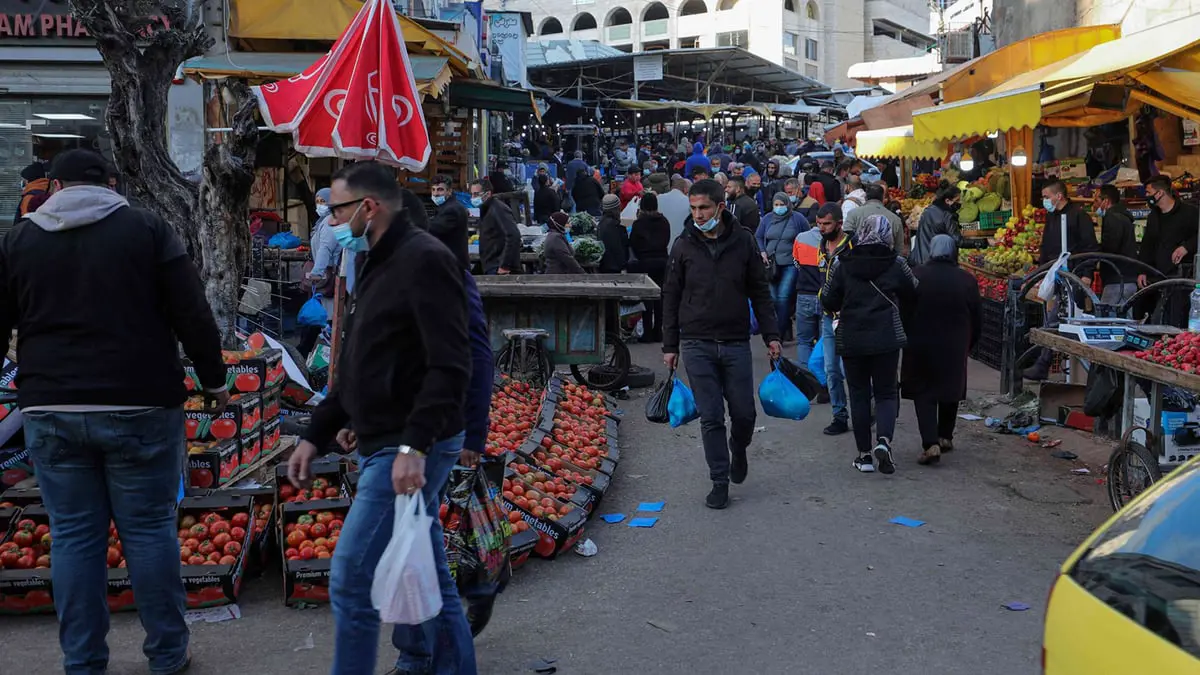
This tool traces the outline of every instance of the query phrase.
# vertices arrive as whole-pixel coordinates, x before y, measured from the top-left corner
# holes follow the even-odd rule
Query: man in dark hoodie
[[[729,177],[725,189],[729,211],[751,234],[756,233],[761,220],[758,202],[752,197],[747,194],[745,179],[739,176]]]
[[[469,187],[472,205],[480,209],[479,228],[480,260],[484,274],[494,274],[505,275],[520,272],[520,255],[522,244],[521,235],[514,216],[509,206],[493,197],[492,186],[488,179],[484,178],[473,181]]]
[[[671,240],[671,224],[664,215],[658,212],[658,198],[654,193],[644,195],[640,203],[637,218],[631,227],[629,245],[636,262],[631,265],[631,270],[646,274],[661,288],[664,282]],[[660,299],[646,302],[647,308],[643,341],[650,342],[662,341],[662,304]]]
[[[125,198],[108,188],[106,160],[88,150],[71,150],[58,155],[50,174],[52,195],[0,241],[0,335],[18,328],[18,399],[44,505],[49,513],[54,563],[51,572],[66,672],[105,672],[108,663],[105,547],[110,517],[121,532],[139,614],[147,634],[145,653],[153,673],[180,673],[189,666],[189,630],[184,619],[185,590],[179,575],[176,502],[186,454],[183,405],[187,396],[178,351],[181,342],[215,411],[229,402],[219,334],[197,272],[176,232],[154,213],[129,206]]]
[[[683,176],[688,177],[693,177],[697,169],[702,169],[706,176],[710,175],[711,167],[710,158],[704,152],[704,147],[702,143],[696,142],[693,146],[693,152],[687,159],[684,167]]]
[[[707,180],[694,184],[689,191],[691,211],[683,233],[672,246],[663,293],[663,362],[674,372],[682,353],[701,418],[702,440],[713,486],[705,502],[709,508],[722,509],[729,504],[728,483],[743,483],[748,471],[747,449],[752,439],[755,419],[753,360],[750,344],[750,309],[751,305],[772,358],[783,353],[776,319],[757,241],[724,207],[724,191],[716,181]],[[730,429],[726,438],[725,401],[729,401]]]
[[[1133,218],[1121,200],[1120,190],[1110,184],[1101,186],[1094,199],[1094,210],[1101,219],[1101,232],[1100,251],[1105,253],[1122,255],[1136,260],[1138,251]],[[1101,303],[1109,305],[1118,305],[1137,291],[1137,269],[1128,264],[1099,263],[1099,272],[1103,285]]]

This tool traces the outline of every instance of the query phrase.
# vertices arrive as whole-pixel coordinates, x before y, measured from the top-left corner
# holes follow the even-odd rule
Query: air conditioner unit
[[[960,63],[968,61],[975,57],[974,50],[974,36],[971,30],[944,33],[941,37],[941,44],[942,60],[943,64]]]

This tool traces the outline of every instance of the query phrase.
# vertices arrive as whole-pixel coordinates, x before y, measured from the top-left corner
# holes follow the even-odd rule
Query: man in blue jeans
[[[701,416],[702,440],[713,487],[705,502],[709,508],[722,509],[729,505],[728,483],[743,483],[748,473],[747,449],[751,441],[756,417],[752,354],[749,341],[751,304],[772,359],[781,355],[782,347],[764,266],[755,237],[724,208],[724,189],[715,180],[701,180],[689,190],[690,214],[683,233],[672,247],[662,295],[664,324],[663,361],[672,371],[677,367],[681,349],[689,380]],[[726,440],[725,401],[729,404],[730,429]]]
[[[187,397],[177,344],[181,342],[216,410],[228,403],[220,337],[196,270],[174,230],[155,214],[129,205],[125,198],[106,187],[109,173],[105,160],[92,151],[72,150],[58,155],[51,170],[52,195],[0,241],[0,335],[19,329],[18,402],[23,413],[26,443],[32,455],[51,528],[51,571],[64,669],[69,675],[106,673],[108,662],[107,550],[110,518],[119,532],[141,622],[147,633],[143,650],[155,675],[183,672],[190,665],[189,630],[184,620],[185,591],[179,572],[176,507],[185,454],[183,403]]]
[[[404,673],[435,673],[439,675],[473,675],[476,671],[472,636],[445,556],[437,509],[448,478],[463,449],[463,408],[471,376],[467,299],[461,266],[455,255],[432,235],[413,225],[403,206],[403,196],[391,170],[371,161],[349,165],[335,174],[331,188],[331,224],[346,249],[367,252],[348,312],[346,336],[334,386],[313,414],[311,424],[289,461],[289,479],[298,486],[310,480],[310,462],[336,438],[347,448],[353,441],[361,458],[359,489],[332,561],[330,593],[335,624],[334,675],[372,673],[376,664],[381,619],[370,598],[375,569],[391,536],[396,496],[419,494],[435,517],[430,533],[443,603],[441,614],[420,626],[423,652],[411,649],[415,662]]]
[[[827,382],[826,386],[832,407],[833,420],[822,432],[827,435],[839,435],[849,431],[849,412],[841,360],[837,353],[834,326],[835,317],[827,313],[822,316],[821,333]],[[842,231],[842,211],[837,203],[829,202],[818,209],[816,221],[822,239],[818,263],[823,283],[833,267],[833,260],[853,248],[852,236]]]

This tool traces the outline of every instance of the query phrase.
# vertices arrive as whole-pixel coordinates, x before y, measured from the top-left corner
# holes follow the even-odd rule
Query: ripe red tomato
[[[289,547],[298,547],[307,540],[306,535],[301,531],[297,529],[288,534],[286,538],[286,542]]]
[[[211,535],[215,535],[229,532],[231,528],[229,521],[219,520],[215,520],[209,527],[209,531]]]
[[[194,440],[198,438],[199,434],[199,421],[194,419],[185,419],[185,435],[188,440]]]
[[[234,438],[238,431],[238,425],[232,419],[220,419],[213,422],[211,426],[210,433],[216,438],[224,440]]]
[[[234,514],[230,520],[232,527],[238,527],[245,528],[249,521],[249,514],[242,512]]]
[[[229,533],[233,540],[237,541],[241,541],[245,538],[246,530],[242,527],[232,527]]]
[[[261,385],[261,380],[258,375],[251,373],[239,374],[235,379],[235,388],[240,392],[254,392],[259,390]]]
[[[115,567],[120,562],[122,557],[120,551],[114,547],[109,546],[107,550],[106,559],[109,567]]]
[[[7,569],[16,569],[17,563],[21,556],[15,551],[10,550],[0,553],[0,567]]]
[[[231,541],[222,546],[222,551],[225,555],[232,556],[236,556],[241,552],[242,548],[241,544],[236,541]]]
[[[216,551],[216,545],[210,540],[203,540],[197,550],[198,553],[203,556],[208,556]]]
[[[208,488],[213,486],[213,476],[212,472],[206,469],[194,469],[190,471],[189,477],[191,485],[198,488]]]
[[[212,539],[213,546],[221,550],[224,546],[232,541],[231,535],[223,532],[214,536]]]
[[[12,541],[22,548],[27,547],[32,545],[34,541],[34,536],[32,530],[20,529],[12,535]]]
[[[308,560],[312,559],[317,556],[314,548],[310,546],[310,547],[301,548],[299,554],[300,558],[304,560]]]
[[[209,529],[207,525],[201,523],[197,523],[191,527],[190,533],[191,531],[192,536],[200,540],[206,540],[209,536]]]
[[[236,564],[236,557],[230,555],[226,555],[219,558],[218,564],[227,566],[231,566]]]

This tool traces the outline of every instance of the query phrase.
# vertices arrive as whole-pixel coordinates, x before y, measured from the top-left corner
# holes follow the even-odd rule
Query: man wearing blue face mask
[[[520,272],[521,234],[509,205],[493,198],[491,182],[486,178],[473,181],[469,187],[472,205],[481,211],[478,226],[481,264],[484,274],[494,274],[504,275]]]
[[[724,208],[724,189],[714,180],[702,180],[693,185],[689,192],[691,216],[686,220],[684,232],[672,247],[662,294],[664,363],[674,371],[682,354],[701,417],[702,441],[713,487],[705,502],[709,508],[722,509],[729,505],[729,483],[743,483],[748,471],[747,449],[752,439],[755,420],[753,358],[750,346],[750,311],[751,305],[772,359],[782,354],[777,322],[763,262],[755,236]],[[726,437],[725,402],[729,403],[729,433]]]
[[[429,231],[444,242],[448,242],[452,237],[460,248],[451,247],[453,251],[467,248],[468,211],[453,195],[451,178],[445,175],[436,175],[431,181],[431,199],[438,209],[430,220]]]

